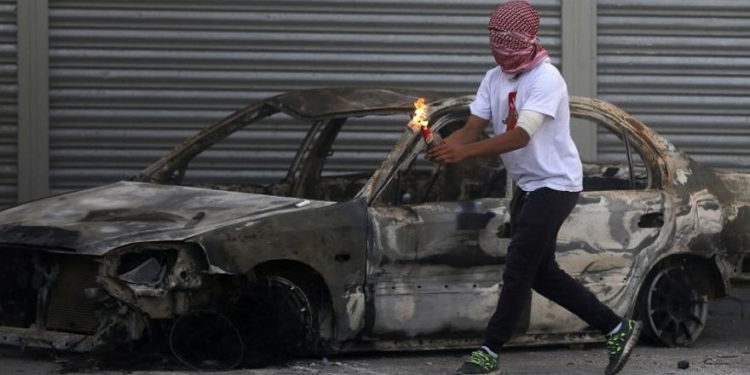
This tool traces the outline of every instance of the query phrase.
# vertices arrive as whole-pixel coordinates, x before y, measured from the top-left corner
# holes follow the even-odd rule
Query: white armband
[[[521,110],[519,116],[517,126],[522,128],[528,133],[530,137],[540,128],[544,120],[545,115],[539,112],[534,111],[530,110]]]

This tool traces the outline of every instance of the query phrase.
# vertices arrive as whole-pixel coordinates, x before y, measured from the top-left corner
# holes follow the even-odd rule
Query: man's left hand
[[[444,141],[439,144],[431,148],[427,152],[427,157],[429,160],[443,164],[457,163],[467,158],[467,146],[450,142]]]

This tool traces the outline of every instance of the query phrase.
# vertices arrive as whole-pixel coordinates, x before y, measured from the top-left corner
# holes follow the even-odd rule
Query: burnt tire
[[[244,367],[259,367],[281,362],[292,357],[313,354],[316,347],[319,329],[318,324],[318,304],[312,293],[299,283],[282,276],[273,275],[260,278],[257,283],[235,294],[229,301],[227,314],[237,327],[243,340],[245,351]]]
[[[229,370],[239,365],[244,357],[244,344],[239,332],[233,322],[225,316],[215,311],[199,310],[184,315],[177,319],[169,332],[169,346],[174,356],[184,364],[192,368],[200,370]]]
[[[649,276],[643,285],[640,292],[637,311],[638,318],[644,322],[643,339],[651,343],[670,347],[690,345],[699,337],[705,326],[708,310],[708,299],[706,294],[690,276],[683,266],[677,265],[657,269]]]

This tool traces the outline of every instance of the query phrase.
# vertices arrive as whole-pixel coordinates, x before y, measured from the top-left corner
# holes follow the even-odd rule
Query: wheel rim
[[[683,346],[691,344],[700,334],[704,328],[708,309],[707,296],[698,292],[696,287],[690,280],[685,270],[681,267],[671,267],[660,271],[654,278],[649,287],[647,301],[648,322],[657,339],[667,346]]]
[[[282,277],[271,276],[266,278],[248,290],[240,291],[231,298],[228,307],[228,314],[230,318],[236,325],[245,345],[245,362],[247,366],[252,367],[262,366],[300,353],[305,345],[314,335],[314,317],[311,303],[302,289],[289,280]]]
[[[313,329],[313,309],[310,301],[303,290],[292,282],[282,277],[272,277],[268,279],[268,289],[272,301],[274,301],[272,310],[276,319],[277,334],[282,340],[285,347],[292,352],[296,352],[302,349],[314,334]]]

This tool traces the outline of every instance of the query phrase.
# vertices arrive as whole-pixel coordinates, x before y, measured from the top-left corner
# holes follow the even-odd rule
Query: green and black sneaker
[[[470,356],[456,372],[456,375],[474,374],[499,375],[498,366],[498,360],[497,355],[491,354],[487,351],[483,347],[472,352]]]
[[[613,375],[619,372],[623,368],[627,361],[640,336],[642,325],[641,321],[627,320],[622,322],[622,327],[615,333],[606,336],[606,344],[609,355],[609,363],[605,371],[605,375]]]

